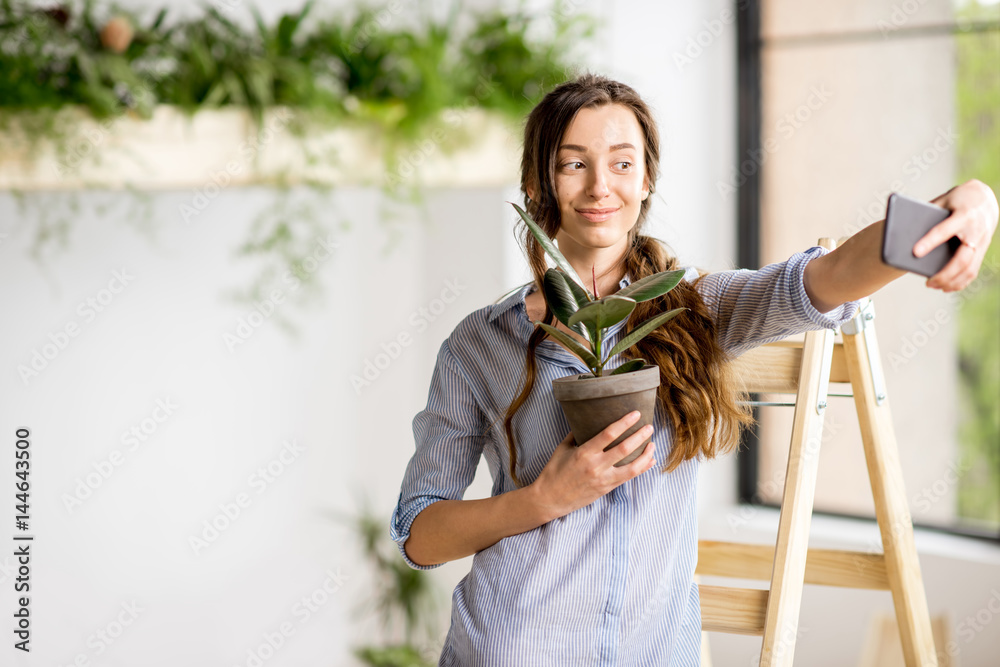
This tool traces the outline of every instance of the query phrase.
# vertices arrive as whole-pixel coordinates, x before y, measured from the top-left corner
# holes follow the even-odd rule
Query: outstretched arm
[[[955,235],[963,242],[951,260],[939,273],[926,280],[927,287],[949,292],[965,289],[977,276],[1000,217],[1000,209],[996,196],[988,186],[977,180],[970,180],[935,198],[931,203],[951,210],[951,215],[928,232],[913,249],[918,258]],[[882,263],[881,246],[884,220],[873,224],[858,232],[835,250],[810,262],[804,272],[804,286],[813,305],[821,312],[827,312],[845,302],[868,296],[886,284],[906,273]]]

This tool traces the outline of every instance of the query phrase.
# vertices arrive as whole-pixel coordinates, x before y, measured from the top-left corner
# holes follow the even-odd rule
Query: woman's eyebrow
[[[569,150],[584,153],[589,152],[587,148],[581,145],[569,144],[560,145],[559,150]],[[619,143],[609,147],[609,152],[613,152],[628,149],[635,149],[635,146],[629,143]]]

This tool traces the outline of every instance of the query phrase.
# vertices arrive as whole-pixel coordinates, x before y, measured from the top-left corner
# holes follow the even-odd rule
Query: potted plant
[[[610,359],[633,346],[654,330],[688,309],[678,308],[654,316],[633,329],[608,350],[608,330],[629,316],[638,302],[650,300],[667,293],[679,284],[685,272],[681,270],[660,272],[632,283],[615,293],[602,297],[597,293],[596,276],[592,279],[593,293],[588,290],[574,269],[547,235],[519,205],[512,204],[530,231],[558,267],[546,270],[543,282],[543,295],[549,309],[559,321],[585,339],[586,344],[544,322],[534,322],[588,367],[591,371],[557,379],[553,383],[553,394],[560,403],[578,445],[586,442],[612,423],[635,409],[643,415],[633,426],[604,449],[610,449],[642,427],[653,422],[657,389],[660,383],[659,367],[640,359],[630,359],[607,373],[604,367]],[[641,456],[649,439],[615,466],[622,466]]]

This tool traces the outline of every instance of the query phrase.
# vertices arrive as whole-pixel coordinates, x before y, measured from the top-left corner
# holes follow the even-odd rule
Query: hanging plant
[[[544,38],[530,38],[528,27],[543,17],[525,12],[458,15],[457,8],[442,20],[403,21],[389,9],[365,9],[320,17],[312,0],[268,23],[252,6],[250,23],[238,23],[216,7],[205,6],[201,16],[169,20],[166,6],[148,18],[113,5],[99,9],[92,0],[40,10],[24,0],[0,0],[0,155],[37,156],[36,144],[46,142],[54,148],[58,161],[80,171],[80,160],[67,160],[81,119],[150,118],[157,105],[172,105],[193,114],[200,110],[233,107],[248,109],[260,129],[269,108],[291,109],[288,131],[299,138],[311,161],[337,161],[329,152],[310,152],[308,136],[348,124],[377,134],[385,170],[380,186],[394,201],[419,202],[420,186],[416,179],[399,178],[405,159],[426,136],[441,136],[436,145],[444,154],[476,139],[471,130],[453,122],[472,107],[494,112],[513,123],[520,119],[550,87],[571,76],[574,50],[593,32],[589,18],[550,11],[552,31]],[[243,244],[239,253],[271,265],[295,265],[286,250],[304,245],[305,238],[290,238],[280,246],[259,239],[277,239],[288,212],[268,211],[253,224],[255,237]],[[73,220],[48,224],[47,239],[55,228],[67,240]],[[260,296],[257,286],[267,283],[263,275],[246,294],[248,302]]]

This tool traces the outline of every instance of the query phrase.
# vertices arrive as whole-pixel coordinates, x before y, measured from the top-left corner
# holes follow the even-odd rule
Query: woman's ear
[[[530,200],[536,201],[535,193],[535,189],[533,184],[528,184],[525,191],[527,195]]]
[[[644,178],[643,184],[641,192],[642,196],[642,201],[646,200],[650,192],[650,190],[648,178]]]

